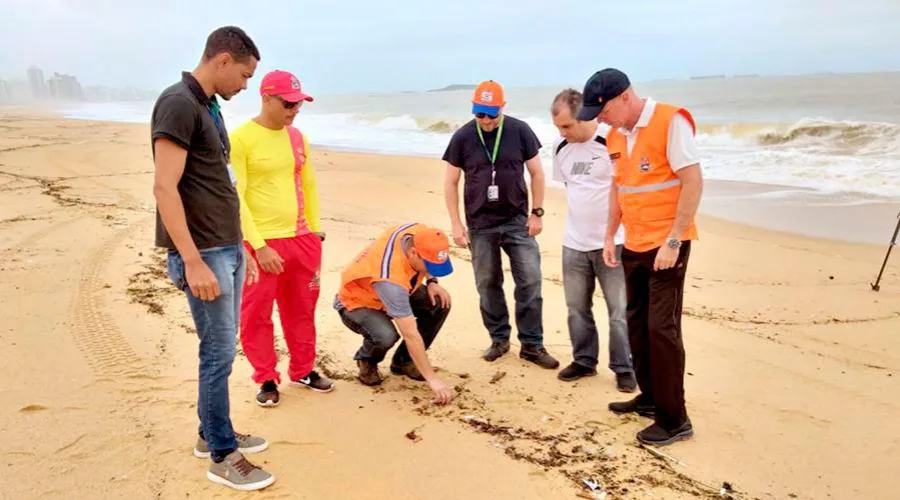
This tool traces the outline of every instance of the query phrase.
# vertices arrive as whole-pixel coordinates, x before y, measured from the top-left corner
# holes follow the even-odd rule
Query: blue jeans
[[[598,332],[592,311],[594,290],[598,279],[606,302],[609,319],[609,368],[617,374],[633,372],[626,317],[627,311],[627,295],[624,271],[622,264],[612,269],[603,262],[602,250],[597,250],[585,252],[563,247],[562,262],[564,291],[568,312],[568,327],[573,349],[574,363],[593,369],[598,365],[599,341]],[[616,250],[617,258],[621,261],[622,245],[617,245]]]
[[[501,257],[501,250],[507,254],[515,284],[516,320],[519,340],[523,346],[543,347],[541,274],[539,246],[535,238],[528,235],[524,217],[506,225],[486,230],[469,230],[470,247],[477,289],[480,296],[480,306],[483,322],[493,342],[506,342],[510,340],[511,329],[507,304],[503,288],[504,279]]]
[[[207,442],[213,459],[218,460],[238,448],[230,416],[230,407],[228,379],[232,371],[238,330],[240,306],[246,265],[242,245],[237,244],[206,249],[199,251],[203,260],[216,276],[222,294],[214,301],[204,301],[194,296],[187,284],[183,259],[177,252],[169,251],[167,265],[168,274],[177,287],[185,292],[199,339],[199,398],[197,408],[200,422],[199,433]]]

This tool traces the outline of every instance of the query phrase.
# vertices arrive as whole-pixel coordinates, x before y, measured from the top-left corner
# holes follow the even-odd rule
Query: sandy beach
[[[266,436],[271,449],[248,457],[276,475],[278,481],[255,498],[360,499],[567,499],[588,493],[581,480],[595,478],[611,498],[717,498],[726,482],[735,498],[891,498],[897,495],[893,479],[900,453],[900,253],[894,254],[877,293],[870,288],[884,256],[898,205],[854,210],[853,214],[883,218],[883,244],[855,244],[767,230],[701,215],[699,240],[692,250],[685,295],[686,399],[696,438],[663,449],[664,458],[636,445],[634,435],[648,420],[612,415],[605,405],[618,398],[610,371],[571,385],[517,358],[517,347],[492,365],[479,357],[489,340],[481,321],[468,250],[454,249],[456,273],[442,281],[453,297],[453,311],[429,354],[459,395],[448,408],[432,406],[428,386],[393,376],[375,390],[355,382],[352,356],[361,338],[345,329],[330,305],[343,265],[388,224],[414,220],[449,228],[442,195],[443,166],[438,160],[315,151],[326,240],[318,315],[319,369],[338,379],[335,392],[323,395],[284,386],[279,408],[258,408],[249,364],[239,352],[231,379],[232,415],[237,431]],[[165,276],[162,253],[153,248],[152,166],[147,126],[68,120],[21,110],[0,110],[0,378],[0,498],[239,498],[244,496],[205,479],[206,462],[191,456],[196,430],[197,341],[186,302]],[[571,360],[560,261],[565,204],[564,192],[548,190],[544,231],[538,238],[542,253],[545,343],[564,365]],[[846,212],[830,207],[829,216],[805,215],[802,224],[855,225]],[[606,345],[605,306],[597,295],[594,312]]]

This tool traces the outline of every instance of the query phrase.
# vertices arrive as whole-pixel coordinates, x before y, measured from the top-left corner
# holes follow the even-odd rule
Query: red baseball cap
[[[286,71],[278,70],[274,70],[265,75],[262,80],[260,87],[260,95],[278,96],[288,102],[313,101],[314,98],[302,92],[300,81],[292,74]]]

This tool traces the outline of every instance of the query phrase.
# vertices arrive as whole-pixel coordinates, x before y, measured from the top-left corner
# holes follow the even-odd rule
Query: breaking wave
[[[788,126],[771,124],[738,124],[716,125],[700,128],[701,133],[721,137],[723,133],[738,141],[748,142],[765,147],[795,147],[805,149],[813,149],[838,154],[887,155],[900,155],[900,125],[891,123],[838,121],[815,118],[806,118]]]
[[[705,175],[709,178],[803,187],[829,192],[854,191],[896,198],[900,191],[900,125],[887,123],[839,121],[817,118],[806,118],[790,124],[739,122],[717,124],[705,122],[701,117],[697,136]],[[441,157],[453,132],[469,121],[469,117],[456,114],[430,116],[396,115],[369,113],[300,113],[297,124],[315,145],[345,150],[416,156]],[[149,121],[149,107],[145,104],[137,107],[128,105],[88,105],[63,111],[65,115],[75,118],[141,122]],[[548,116],[517,115],[530,125],[543,145],[541,157],[546,169],[552,165],[551,146],[559,134]],[[254,110],[235,110],[228,115],[229,124],[237,124],[253,116]]]
[[[811,148],[839,154],[879,154],[900,155],[900,125],[888,123],[837,121],[814,118],[806,118],[790,125],[780,124],[741,123],[699,125],[698,136],[701,144],[720,145],[756,145],[766,147],[792,147]],[[354,121],[386,131],[402,131],[432,134],[452,134],[469,120],[403,115],[397,116],[351,115],[343,118],[348,121]],[[550,141],[557,132],[549,118],[523,117],[535,130],[543,141],[546,136]]]

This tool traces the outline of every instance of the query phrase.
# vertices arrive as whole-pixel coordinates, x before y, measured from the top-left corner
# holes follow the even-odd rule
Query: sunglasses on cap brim
[[[495,119],[500,115],[494,115],[482,112],[477,112],[479,113],[475,113],[475,116],[480,119],[488,118],[491,119]]]

